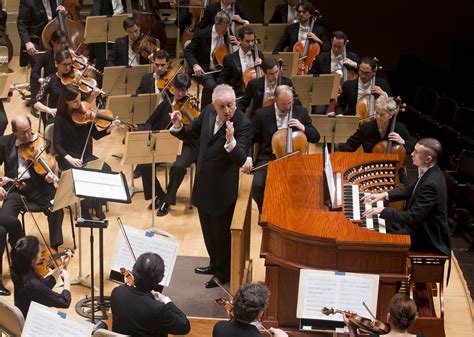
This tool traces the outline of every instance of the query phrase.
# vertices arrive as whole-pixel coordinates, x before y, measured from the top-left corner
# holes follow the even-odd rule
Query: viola
[[[45,151],[47,147],[47,143],[45,139],[39,135],[35,140],[28,143],[22,144],[19,146],[18,153],[22,158],[28,161],[31,161],[34,169],[36,173],[42,176],[45,176],[49,173],[53,174],[56,180],[59,180],[53,171],[56,169],[56,162],[53,156]]]
[[[376,319],[371,319],[362,317],[355,313],[349,311],[325,307],[321,310],[324,315],[330,315],[338,313],[345,315],[348,319],[350,323],[357,328],[379,335],[384,334],[388,334],[391,329],[389,325],[380,321]]]
[[[298,63],[298,68],[297,75],[302,75],[307,74],[313,63],[315,59],[319,54],[321,49],[319,43],[311,41],[308,38],[303,45],[302,41],[297,41],[293,47],[293,52],[298,52],[299,56]],[[320,15],[319,11],[315,11],[312,19],[310,27],[309,32],[313,32],[314,25],[317,19]]]
[[[132,48],[133,52],[142,56],[143,58],[148,59],[150,55],[154,52],[159,49],[158,45],[156,44],[156,40],[148,34],[144,34],[142,31],[139,38],[132,43]]]
[[[58,253],[55,249],[51,248],[47,248],[41,252],[41,256],[38,260],[35,266],[37,273],[42,277],[46,276],[50,270],[58,267],[61,268],[63,264],[62,256],[67,256],[73,250],[67,249],[63,252]]]
[[[110,110],[104,109],[94,109],[91,103],[85,102],[81,102],[81,107],[78,109],[73,109],[71,112],[71,118],[75,123],[79,125],[83,125],[93,123],[98,127],[105,129],[105,128],[109,127],[111,123],[117,119]],[[136,125],[128,122],[120,121],[122,123],[127,125],[133,129],[137,129]]]

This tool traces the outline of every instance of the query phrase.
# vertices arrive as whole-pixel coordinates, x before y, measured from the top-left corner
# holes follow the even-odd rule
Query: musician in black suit
[[[66,11],[63,6],[56,6],[56,1],[52,0],[47,1],[35,0],[20,0],[17,23],[17,27],[21,42],[20,47],[20,66],[23,67],[29,63],[33,66],[34,56],[38,50],[44,49],[43,48],[41,37],[45,26],[57,15],[57,11]]]
[[[442,148],[440,142],[430,137],[418,141],[412,154],[413,164],[418,167],[418,179],[416,183],[404,188],[382,193],[371,194],[363,198],[364,203],[382,200],[397,201],[406,199],[406,205],[403,211],[387,207],[377,207],[364,212],[363,216],[371,216],[378,215],[387,221],[387,231],[398,234],[409,234],[411,238],[411,251],[426,251],[451,256],[451,246],[447,210],[447,192],[445,180],[443,173],[437,165],[437,161],[441,154]]]
[[[137,89],[136,94],[154,93],[160,93],[160,89],[157,83],[159,79],[168,74],[169,68],[169,55],[167,51],[163,49],[153,52],[152,57],[151,56],[154,66],[154,72],[143,75],[140,83]],[[160,96],[160,103],[163,98],[164,97]]]
[[[372,78],[375,74],[376,64],[373,58],[367,57],[363,57],[360,62],[358,72],[359,77],[356,79],[347,81],[343,84],[341,93],[338,97],[335,112],[337,114],[352,115],[356,115],[356,107],[358,100],[372,93],[377,97],[382,96],[391,96],[390,90],[387,82],[383,79],[376,77],[375,84],[372,88],[370,84]]]
[[[230,17],[224,12],[218,12],[215,17],[215,24],[211,27],[207,27],[194,33],[191,41],[188,46],[184,49],[184,56],[187,62],[193,71],[192,76],[195,76],[198,82],[203,85],[201,101],[201,109],[204,109],[211,101],[212,92],[217,84],[217,73],[207,74],[206,73],[217,69],[216,66],[218,66],[212,56],[214,49],[223,43],[228,43],[228,39],[233,43],[237,43],[236,37],[227,37],[227,31],[230,25]]]
[[[312,4],[306,1],[304,1],[298,4],[297,9],[299,22],[289,25],[285,30],[283,36],[275,47],[273,52],[282,52],[287,48],[291,51],[296,42],[301,41],[304,43],[307,39],[313,42],[319,43],[321,47],[321,51],[329,50],[330,46],[328,41],[326,29],[316,21],[311,32],[309,31],[311,26],[312,18],[315,10]]]
[[[172,133],[181,139],[187,139],[198,138],[200,142],[196,178],[193,190],[192,201],[197,208],[207,250],[210,257],[210,266],[195,268],[195,272],[201,274],[215,274],[204,286],[207,288],[217,287],[216,280],[223,284],[230,280],[230,227],[238,192],[240,167],[245,163],[252,136],[252,124],[242,112],[236,109],[236,99],[234,91],[230,86],[223,84],[216,87],[212,96],[212,105],[207,106],[196,120],[189,125],[183,127],[180,111],[174,111],[171,116],[173,124]]]
[[[202,29],[213,25],[216,14],[220,12],[225,12],[230,16],[231,20],[238,23],[243,25],[248,24],[250,19],[244,11],[242,7],[234,0],[223,0],[218,2],[210,4],[205,9],[203,17],[199,24],[199,28]],[[234,8],[231,7],[234,6]]]
[[[123,22],[123,28],[128,35],[117,38],[109,54],[107,62],[107,66],[134,66],[142,64],[147,64],[149,63],[148,59],[143,57],[140,53],[135,52],[132,47],[134,43],[142,37],[139,20],[135,17],[126,17]]]
[[[8,214],[0,207],[0,258],[0,278],[0,296],[8,296],[12,293],[3,285],[2,277],[3,273],[3,254],[5,250],[7,243],[7,233],[8,235],[8,241],[12,250],[15,245],[17,240],[23,236],[22,226],[18,218],[14,216]]]
[[[255,58],[254,47],[256,40],[254,29],[248,26],[244,26],[239,30],[238,39],[240,43],[239,50],[224,57],[223,64],[223,68],[218,77],[218,84],[228,84],[232,86],[237,96],[242,96],[244,89],[244,78],[243,76],[246,70],[253,67],[258,67],[262,64],[263,55],[260,51],[257,58]]]
[[[249,81],[249,82],[241,99],[238,100],[237,108],[245,113],[252,102],[252,106],[248,116],[252,119],[254,115],[254,112],[262,107],[264,102],[272,102],[269,104],[273,104],[275,90],[277,86],[280,70],[278,65],[274,57],[268,57],[263,60],[261,68],[265,76]],[[293,82],[288,78],[281,75],[281,84],[289,86],[293,88]],[[300,105],[296,99],[294,103]]]
[[[287,3],[280,4],[276,6],[273,14],[271,19],[270,19],[269,23],[285,23],[292,24],[298,22],[297,8],[298,0],[288,0]]]
[[[2,207],[4,214],[16,217],[24,207],[21,196],[25,197],[27,202],[32,202],[38,205],[48,218],[49,229],[51,246],[56,248],[63,243],[62,229],[63,211],[59,210],[54,212],[50,212],[51,201],[54,197],[56,190],[53,184],[58,178],[51,173],[49,173],[44,177],[40,175],[31,167],[27,169],[29,162],[19,155],[19,149],[22,144],[26,144],[37,139],[38,135],[32,132],[31,121],[27,116],[21,114],[14,117],[11,123],[13,134],[0,137],[0,164],[4,162],[4,168],[5,176],[13,179],[18,178],[26,184],[20,190],[16,187],[7,192],[9,188],[0,187],[0,200],[4,201]],[[1,179],[0,186],[4,186],[8,182]]]
[[[212,337],[262,337],[255,323],[260,322],[262,316],[268,305],[269,297],[269,291],[266,285],[262,283],[248,283],[241,286],[233,300],[233,310],[234,320],[220,321],[214,327]],[[286,337],[289,335],[280,329],[270,328],[269,330],[272,336],[279,337]]]
[[[280,85],[275,92],[275,104],[260,109],[256,111],[253,121],[254,131],[253,143],[260,143],[260,150],[253,166],[253,148],[249,148],[249,155],[244,166],[244,172],[249,172],[254,166],[256,167],[275,159],[272,149],[272,139],[273,135],[277,130],[289,127],[297,131],[303,131],[307,138],[308,142],[315,143],[319,141],[320,137],[319,133],[313,125],[306,108],[293,104],[293,93],[291,87],[284,85]],[[252,195],[257,204],[260,214],[262,209],[264,193],[267,171],[266,167],[254,171],[252,187]],[[290,109],[292,112],[293,119],[288,120]]]

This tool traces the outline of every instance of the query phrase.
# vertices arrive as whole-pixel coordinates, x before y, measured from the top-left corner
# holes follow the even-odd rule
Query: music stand
[[[80,300],[76,305],[76,311],[79,315],[89,318],[92,323],[96,323],[96,317],[95,311],[101,311],[102,315],[97,316],[100,319],[106,319],[109,306],[110,297],[104,296],[104,280],[103,276],[104,272],[103,251],[103,229],[108,227],[108,220],[86,220],[81,218],[76,222],[76,227],[81,228],[90,228],[90,244],[91,272],[90,276],[91,286],[91,297]],[[124,203],[131,203],[131,199],[129,193],[125,175],[122,173],[107,173],[97,170],[82,168],[72,168],[71,173],[74,193],[77,197],[107,200],[105,201]],[[94,228],[99,229],[99,276],[100,280],[99,291],[99,297],[94,296]]]
[[[337,115],[335,119],[336,119],[334,134],[334,143],[345,143],[350,136],[354,134],[359,127],[360,119],[358,116],[349,116]]]
[[[338,90],[341,76],[335,72],[331,74],[322,74],[317,77],[313,77],[313,82],[311,98],[311,105],[325,105],[329,104],[330,100],[337,98]]]
[[[334,133],[336,120],[334,116],[321,115],[317,114],[311,114],[310,116],[313,124],[317,129],[320,135],[320,142],[325,142],[327,138],[330,144],[331,142],[331,152],[335,151],[334,150]]]
[[[10,86],[13,82],[13,77],[15,73],[4,73],[0,74],[0,99],[6,98],[8,97],[9,89]]]
[[[127,67],[125,70],[126,74],[126,83],[125,81],[126,87],[125,94],[135,94],[140,84],[142,77],[146,74],[153,72],[151,64],[145,64],[143,65],[139,65],[131,67]]]
[[[137,96],[133,97],[133,101],[132,122],[135,124],[140,124],[145,123],[152,114],[161,100],[161,95],[156,93],[152,93],[150,94],[141,94]]]
[[[104,67],[103,74],[103,90],[110,95],[124,95],[126,91],[126,74],[124,70],[125,66],[113,66],[109,67]]]
[[[265,27],[266,35],[265,33],[266,41],[263,49],[265,52],[269,52],[272,53],[278,43],[282,37],[286,28],[288,24],[283,23],[281,24],[267,24],[269,25],[263,27]]]
[[[292,76],[297,74],[298,66],[298,57],[299,57],[297,52],[280,52],[276,54],[274,54],[271,52],[263,52],[264,57],[273,57],[277,60],[281,58],[282,60],[283,58],[283,64],[282,66],[283,70],[282,75],[291,78]]]
[[[313,84],[313,75],[293,75],[291,78],[296,91],[298,94],[298,98],[303,106],[311,113],[311,95]]]
[[[154,201],[155,195],[156,163],[173,163],[181,152],[182,146],[182,141],[172,135],[169,130],[162,130],[158,131],[139,131],[127,133],[125,141],[125,152],[120,165],[135,164],[152,164],[152,227],[149,229],[157,234],[158,230],[155,226],[155,205]]]

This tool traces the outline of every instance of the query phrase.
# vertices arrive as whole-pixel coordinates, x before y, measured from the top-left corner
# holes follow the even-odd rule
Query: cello
[[[245,70],[243,74],[243,79],[244,87],[247,87],[249,81],[256,78],[260,78],[262,76],[261,71],[261,67],[262,66],[259,65],[252,67]],[[259,41],[258,39],[255,39],[255,42],[253,50],[254,52],[253,56],[254,62],[259,58],[258,48],[257,45]]]
[[[356,115],[360,117],[361,121],[366,121],[370,119],[374,115],[375,101],[375,94],[371,93],[364,96],[359,99],[356,105]],[[382,68],[379,64],[379,60],[374,57],[373,59],[375,64],[374,69],[374,73],[370,81],[370,87],[371,89],[375,86],[376,76],[376,71]]]
[[[299,54],[297,75],[303,75],[307,74],[313,63],[316,57],[319,55],[321,48],[318,42],[312,42],[307,38],[304,45],[302,41],[297,41],[293,47],[293,52],[297,52]],[[320,15],[319,11],[315,11],[311,20],[311,24],[310,26],[309,33],[313,32],[314,25],[317,19]]]

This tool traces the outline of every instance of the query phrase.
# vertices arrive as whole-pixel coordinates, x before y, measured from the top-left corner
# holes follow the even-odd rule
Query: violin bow
[[[370,315],[374,320],[378,320],[376,318],[369,308],[364,301],[362,303],[364,307]]]
[[[232,300],[234,297],[230,292],[230,291],[225,288],[220,282],[217,278],[214,278],[214,282],[228,295]]]
[[[301,151],[297,150],[283,156],[279,158],[277,158],[271,161],[269,161],[266,163],[253,168],[250,171],[250,173],[252,173],[257,170],[265,167],[269,165],[270,162],[275,162],[291,156],[298,154]]]
[[[125,241],[130,252],[135,262],[137,261],[136,255],[135,255],[132,247],[125,229],[120,217],[117,217],[117,221],[121,230],[122,233]]]

